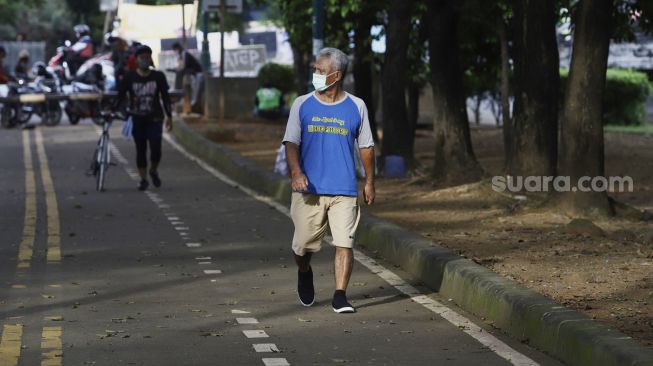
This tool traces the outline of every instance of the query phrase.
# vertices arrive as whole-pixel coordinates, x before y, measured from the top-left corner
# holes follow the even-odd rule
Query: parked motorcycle
[[[15,101],[4,103],[0,115],[0,122],[4,128],[12,128],[18,125],[28,123],[34,112],[32,104],[22,103],[15,99]],[[33,94],[31,89],[22,79],[17,82],[11,82],[2,86],[6,89],[3,93],[6,98],[18,97],[21,95],[26,95],[26,98],[35,101],[37,99],[28,97]]]
[[[79,70],[84,72],[74,81],[63,89],[68,98],[64,109],[71,123],[74,124],[78,123],[81,118],[91,118],[98,126],[104,123],[99,113],[107,106],[108,101],[104,101],[103,97],[106,77],[105,77],[101,63],[95,63]]]

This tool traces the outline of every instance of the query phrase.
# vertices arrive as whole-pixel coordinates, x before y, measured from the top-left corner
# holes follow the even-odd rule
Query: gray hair
[[[316,58],[328,58],[331,64],[335,69],[335,71],[340,71],[344,78],[347,70],[349,61],[348,57],[345,53],[340,50],[336,48],[327,47],[320,50]]]

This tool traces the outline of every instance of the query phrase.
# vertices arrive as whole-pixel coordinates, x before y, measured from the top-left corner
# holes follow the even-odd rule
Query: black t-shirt
[[[167,116],[171,116],[171,104],[168,92],[169,87],[165,76],[162,72],[155,70],[151,70],[147,76],[141,76],[135,71],[130,71],[126,73],[124,78],[120,84],[117,105],[119,105],[126,96],[129,95],[129,113],[135,116],[142,117],[148,117],[157,120],[162,120],[164,111]],[[163,102],[163,109],[161,104]]]

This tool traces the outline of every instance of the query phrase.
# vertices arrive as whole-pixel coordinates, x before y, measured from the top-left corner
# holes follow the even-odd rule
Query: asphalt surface
[[[459,365],[559,364],[546,356],[506,337],[420,286],[415,288],[481,327],[477,333],[456,325],[409,298],[368,268],[356,262],[348,294],[358,313],[336,315],[329,304],[333,291],[332,248],[327,245],[314,258],[316,305],[304,308],[297,301],[295,269],[290,248],[293,226],[289,218],[282,212],[217,178],[165,142],[160,172],[164,187],[143,193],[136,190],[133,143],[119,135],[120,123],[112,128],[112,141],[117,148],[104,192],[96,192],[94,178],[85,176],[98,135],[97,128],[87,121],[73,127],[65,121],[58,127],[0,131],[0,366],[29,365]],[[476,339],[493,333],[500,348],[511,349],[517,357],[510,361]],[[377,262],[411,283],[410,276],[386,263]]]

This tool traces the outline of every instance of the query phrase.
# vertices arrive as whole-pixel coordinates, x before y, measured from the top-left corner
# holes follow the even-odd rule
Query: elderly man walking
[[[373,203],[375,198],[374,177],[374,143],[369,124],[367,108],[362,100],[344,91],[343,82],[348,64],[347,55],[336,48],[324,48],[319,53],[315,62],[313,78],[314,92],[298,97],[292,105],[283,142],[292,179],[292,192],[291,215],[295,228],[292,245],[298,269],[298,293],[301,305],[312,306],[315,298],[312,269],[310,263],[312,254],[321,249],[321,242],[329,225],[335,248],[335,291],[332,301],[333,310],[338,313],[355,312],[354,308],[347,300],[346,291],[353,267],[353,244],[360,216],[358,201],[358,189],[355,166],[355,148],[359,149],[366,176],[363,192],[363,199],[368,205]]]

